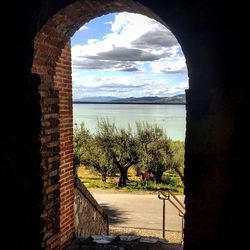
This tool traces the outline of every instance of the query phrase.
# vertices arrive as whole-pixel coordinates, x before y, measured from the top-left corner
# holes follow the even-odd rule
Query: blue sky
[[[185,59],[180,46],[174,36],[165,26],[154,20],[142,15],[124,12],[120,13],[114,13],[93,19],[89,22],[84,24],[74,35],[71,40],[72,60],[73,99],[77,99],[82,97],[101,96],[127,97],[158,96],[170,96],[183,93],[188,87],[188,79]]]

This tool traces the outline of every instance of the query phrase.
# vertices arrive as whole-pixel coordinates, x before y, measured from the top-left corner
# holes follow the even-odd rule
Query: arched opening
[[[40,88],[42,116],[41,146],[42,164],[44,172],[43,176],[44,182],[44,200],[45,210],[43,216],[44,220],[43,243],[45,247],[58,244],[59,241],[62,246],[71,239],[74,233],[74,209],[73,205],[74,195],[74,183],[72,133],[73,129],[72,112],[72,93],[71,78],[70,47],[69,40],[76,30],[80,28],[85,22],[103,14],[114,12],[128,11],[134,13],[139,13],[153,18],[164,24],[164,22],[151,11],[138,3],[123,1],[119,2],[103,3],[95,2],[99,6],[92,8],[86,13],[86,4],[80,0],[61,10],[44,25],[36,36],[35,43],[35,52],[32,72],[38,74],[41,80]]]
[[[78,131],[74,149],[76,153],[76,163],[83,165],[79,169],[81,181],[86,184],[90,191],[107,210],[113,219],[110,223],[110,230],[121,228],[127,232],[137,232],[162,236],[162,206],[161,201],[157,199],[157,188],[167,188],[182,195],[183,181],[183,151],[185,136],[186,117],[185,112],[185,89],[187,89],[188,81],[185,59],[180,46],[171,31],[155,20],[142,15],[125,12],[107,14],[93,19],[78,30],[71,39],[73,76],[73,111],[74,127],[84,123],[83,132]],[[133,155],[138,157],[137,161],[128,168],[129,178],[125,178],[126,186],[118,189],[122,191],[155,192],[155,200],[151,202],[157,204],[155,208],[145,205],[145,216],[138,218],[139,213],[134,203],[126,207],[130,197],[123,203],[124,198],[120,198],[120,203],[102,200],[112,190],[117,190],[120,176],[120,167],[108,162],[108,158],[104,152],[97,134],[97,122],[106,119],[117,127],[127,130],[130,126],[134,138],[138,137],[136,123],[146,123],[163,130],[164,135],[171,139],[173,154],[173,158],[163,153],[161,162],[156,161],[153,155],[145,157],[146,152],[142,153],[135,150]],[[166,221],[176,218],[175,223],[167,223],[166,230],[177,231],[175,235],[181,235],[181,222],[176,209],[176,217],[166,213]],[[146,147],[154,148],[158,159],[162,149],[150,142]],[[131,214],[127,218],[126,223],[115,216],[115,207],[121,217]],[[153,210],[156,215],[152,223],[148,223],[147,219]],[[106,194],[102,195],[92,189],[106,189]],[[150,157],[152,158],[149,165],[144,159]],[[137,149],[143,146],[135,140]],[[124,162],[116,157],[115,161]],[[138,194],[138,204],[141,197]],[[106,165],[102,163],[106,158]],[[99,139],[103,136],[99,133]],[[82,139],[78,138],[81,133]],[[165,162],[164,166],[160,163]]]
[[[92,2],[81,0],[68,4],[68,0],[50,5],[45,1],[39,18],[32,27],[36,25],[40,28],[34,42],[35,51],[32,72],[40,76],[41,82],[40,91],[41,95],[42,129],[40,136],[44,184],[43,189],[45,210],[42,216],[44,227],[42,234],[44,247],[53,249],[59,246],[63,247],[73,236],[74,229],[73,222],[73,185],[72,148],[70,144],[72,133],[71,87],[68,89],[69,75],[72,69],[66,62],[70,56],[68,42],[71,36],[85,23],[95,17],[112,12],[126,11],[134,13],[139,13],[153,18],[164,24],[164,20],[168,24],[180,43],[187,59],[189,71],[190,89],[187,93],[187,121],[185,168],[186,206],[188,212],[185,224],[185,239],[184,248],[189,249],[215,249],[221,235],[225,237],[224,229],[232,233],[232,229],[224,224],[230,216],[230,211],[227,206],[226,196],[230,197],[233,192],[229,187],[235,177],[231,172],[231,168],[236,165],[236,160],[232,156],[235,149],[238,159],[241,154],[238,138],[241,125],[240,118],[236,114],[245,99],[241,92],[237,94],[228,92],[231,86],[226,88],[226,83],[232,81],[226,73],[232,68],[226,54],[230,52],[233,43],[227,25],[231,24],[226,13],[222,12],[228,8],[222,1],[209,3],[203,0],[201,4],[180,2],[166,4],[163,0],[159,4],[141,0],[137,2],[132,1],[113,1],[105,2],[96,0]],[[153,13],[138,2],[144,3],[162,18],[161,19]],[[236,109],[228,110],[230,101]],[[30,43],[34,41],[30,34]],[[224,218],[223,211],[227,212]]]

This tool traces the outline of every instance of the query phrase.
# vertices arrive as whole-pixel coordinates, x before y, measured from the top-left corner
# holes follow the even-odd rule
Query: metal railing
[[[163,202],[163,224],[162,235],[165,240],[165,212],[166,208],[165,203],[166,200],[170,202],[178,211],[179,213],[179,215],[182,219],[182,241],[183,243],[184,235],[184,220],[185,208],[181,201],[167,188],[163,188],[158,190],[158,198],[162,200]]]

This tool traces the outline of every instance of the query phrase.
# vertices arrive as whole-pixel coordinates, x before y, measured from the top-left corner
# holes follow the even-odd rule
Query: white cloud
[[[176,94],[182,92],[184,92],[187,88],[188,90],[188,81],[183,81],[185,82],[181,82],[180,84],[172,86],[166,91],[166,94],[169,95],[169,94],[171,95]]]
[[[151,63],[151,65],[153,72],[158,73],[174,73],[187,72],[186,63],[185,64],[185,59],[181,59],[179,60],[177,59],[173,60],[168,58],[164,58],[157,61]]]
[[[88,27],[83,25],[79,30],[80,31],[89,29],[88,28]]]
[[[114,23],[107,22],[111,25],[111,32],[99,40],[95,39],[89,39],[87,45],[75,45],[72,49],[72,59],[76,67],[82,67],[82,69],[90,69],[90,67],[102,69],[109,69],[113,67],[114,70],[123,70],[127,67],[127,63],[132,61],[136,62],[157,60],[166,56],[166,53],[169,48],[177,44],[177,41],[170,31],[161,24],[154,20],[142,15],[123,12],[115,15]],[[116,67],[119,63],[120,67]],[[155,66],[155,68],[159,68],[159,66]],[[91,61],[92,58],[96,61]],[[86,65],[89,61],[89,66]]]
[[[119,46],[119,47],[127,45],[131,43],[135,40],[137,39],[144,34],[145,34],[151,30],[158,29],[162,26],[162,25],[154,20],[142,15],[124,12],[115,15],[115,19],[113,23],[112,22],[111,31],[113,32],[108,34],[104,37],[107,39],[111,39],[113,40],[115,45]]]
[[[182,93],[187,89],[188,89],[188,82],[186,81],[184,82],[179,83],[181,84],[166,87],[165,85],[158,86],[157,88],[147,89],[145,91],[145,95],[165,96],[171,96],[176,95]]]
[[[83,96],[104,95],[114,95],[123,97],[153,95],[166,96],[180,93],[184,91],[188,85],[186,81],[175,85],[172,80],[168,80],[164,76],[174,73],[185,73],[187,72],[185,59],[181,49],[176,39],[168,29],[156,21],[142,15],[123,12],[116,14],[113,22],[106,22],[105,24],[111,25],[111,32],[100,39],[89,39],[86,45],[81,45],[78,44],[72,47],[73,77],[74,82],[73,95],[75,99]],[[99,69],[99,76],[94,76],[94,73],[89,73],[91,68],[94,72]],[[128,73],[121,75],[122,70],[124,72],[133,72],[133,74]],[[116,76],[110,74],[116,70]],[[156,78],[156,74],[161,75]],[[151,71],[150,75],[147,70]],[[100,73],[105,71],[106,73]]]
[[[145,75],[141,73],[136,73],[133,75],[102,76],[98,77],[88,76],[81,76],[80,74],[74,73],[73,77],[74,81],[74,85],[75,89],[73,88],[74,96],[79,96],[79,89],[86,96],[95,94],[99,93],[98,95],[116,95],[124,97],[137,96],[148,96],[152,95],[165,96],[169,96],[175,94],[183,93],[188,87],[187,81],[171,86],[166,79],[159,78],[157,79],[153,79],[149,76]]]
[[[187,72],[186,61],[184,56],[182,53],[181,47],[178,45],[177,45],[169,48],[166,53],[167,53],[167,56],[151,63],[151,67],[154,72],[157,73],[174,73]]]

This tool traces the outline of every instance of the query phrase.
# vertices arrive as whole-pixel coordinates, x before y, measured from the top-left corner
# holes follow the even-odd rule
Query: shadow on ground
[[[103,209],[106,214],[108,215],[109,219],[109,223],[114,224],[122,223],[126,221],[126,218],[123,216],[126,215],[126,211],[122,211],[122,210],[115,209],[109,206],[108,204],[104,203],[100,203],[100,205]]]

